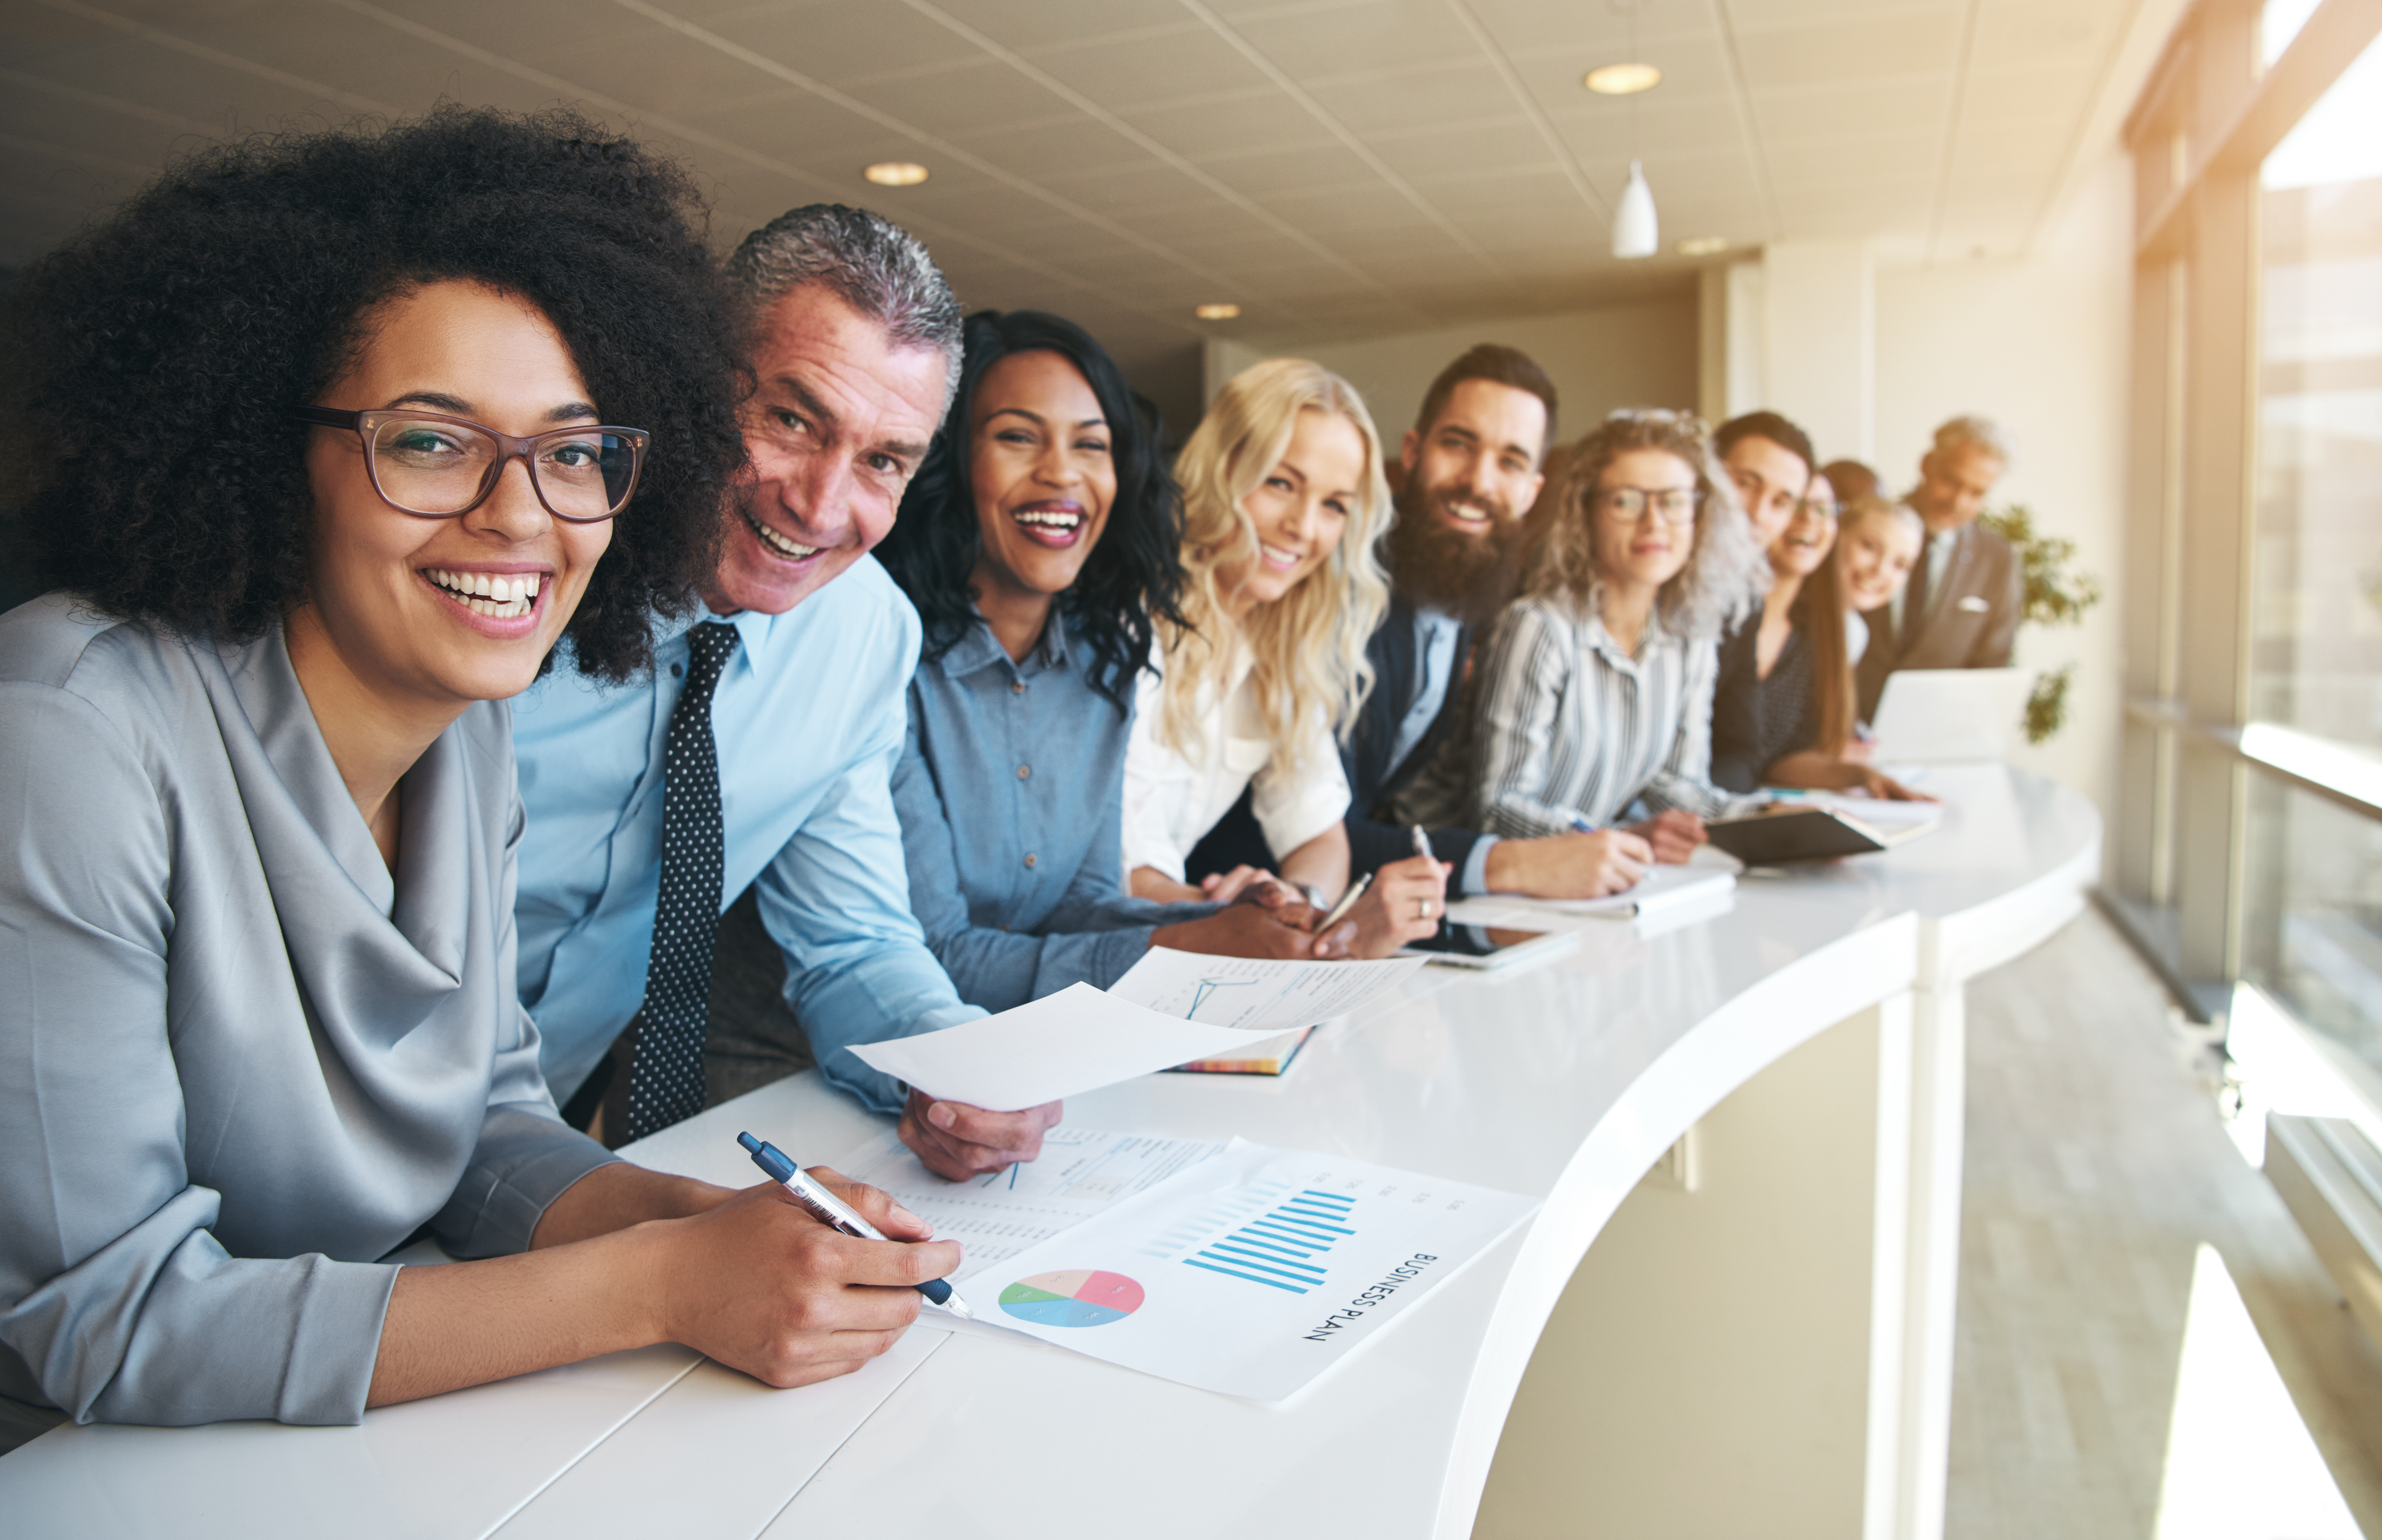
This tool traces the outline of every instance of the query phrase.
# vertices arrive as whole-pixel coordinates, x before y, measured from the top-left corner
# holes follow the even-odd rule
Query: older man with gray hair
[[[1874,715],[1887,675],[1897,669],[2001,667],[2009,664],[2022,601],[2022,571],[2016,553],[1998,534],[1975,523],[1988,495],[2010,464],[2010,448],[1997,425],[1982,416],[1960,416],[1941,424],[1921,464],[1921,482],[1903,499],[1927,526],[1926,544],[1906,588],[1892,603],[1864,616],[1870,637],[1857,669],[1859,710],[1864,719]]]
[[[521,998],[540,1030],[547,1083],[567,1115],[616,1143],[657,1131],[743,1087],[706,1084],[715,938],[722,911],[746,890],[784,966],[783,997],[804,1026],[824,1078],[877,1110],[902,1113],[902,1134],[927,1165],[953,1179],[1035,1156],[1058,1106],[999,1114],[911,1094],[848,1052],[850,1045],[937,1030],[983,1014],[960,1000],[912,918],[890,776],[904,744],[906,684],[920,650],[917,615],[868,552],[884,537],[939,425],[960,370],[962,312],[923,246],[880,216],[837,205],[795,209],[748,238],[729,263],[746,301],[755,389],[743,409],[748,470],[723,519],[720,551],[691,619],[659,619],[654,676],[620,688],[598,684],[575,671],[568,655],[514,705],[515,740],[526,817],[517,904]]]

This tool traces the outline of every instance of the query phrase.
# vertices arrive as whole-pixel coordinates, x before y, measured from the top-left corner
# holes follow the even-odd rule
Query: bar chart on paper
[[[1328,1155],[1271,1149],[1237,1141],[1223,1152],[962,1282],[960,1290],[983,1319],[1107,1362],[1225,1394],[1273,1401],[1293,1395],[1472,1261],[1537,1207],[1523,1196]]]
[[[1347,1222],[1355,1217],[1356,1201],[1347,1195],[1276,1186],[1271,1191],[1284,1194],[1269,1209],[1181,1258],[1182,1264],[1289,1292],[1307,1293],[1325,1283],[1332,1249],[1338,1241],[1357,1235]]]

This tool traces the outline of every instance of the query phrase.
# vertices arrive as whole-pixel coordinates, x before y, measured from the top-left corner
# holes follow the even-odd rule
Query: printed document
[[[933,1096],[998,1111],[1015,1111],[1099,1089],[1135,1077],[1248,1045],[1249,1033],[1235,1027],[1162,1014],[1079,982],[1058,993],[1003,1012],[927,1033],[853,1046],[862,1061]]]
[[[1312,961],[1229,958],[1153,947],[1108,993],[1163,1015],[1269,1033],[1278,1033],[1320,1023],[1382,1000],[1423,966],[1422,959]]]
[[[1350,1355],[1537,1209],[1537,1200],[1339,1156],[1270,1148],[1235,1140],[1229,1148],[1136,1197],[976,1273],[958,1289],[978,1318],[1120,1365],[1205,1389],[1263,1401],[1283,1400]]]
[[[955,1283],[1108,1210],[1223,1150],[1222,1143],[1100,1131],[1062,1124],[1045,1132],[1039,1159],[955,1183],[929,1171],[891,1130],[832,1164],[841,1174],[880,1189],[934,1227],[935,1239],[960,1241],[966,1252]]]

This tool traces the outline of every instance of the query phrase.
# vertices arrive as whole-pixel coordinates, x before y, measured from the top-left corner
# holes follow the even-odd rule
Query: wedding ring
[[[1432,901],[1426,898],[1418,899],[1420,918],[1429,919],[1432,917],[1434,911]]]

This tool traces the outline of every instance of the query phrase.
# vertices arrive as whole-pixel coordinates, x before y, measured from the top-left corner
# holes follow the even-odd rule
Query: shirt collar
[[[1038,643],[1022,663],[1012,660],[982,616],[974,616],[967,630],[942,657],[940,666],[947,677],[957,679],[997,663],[1010,666],[1015,673],[1027,674],[1064,668],[1068,666],[1065,629],[1061,609],[1054,604]]]
[[[793,610],[777,616],[749,609],[727,616],[718,614],[698,599],[692,613],[682,617],[663,618],[658,623],[655,638],[657,648],[679,642],[698,624],[715,621],[729,624],[739,632],[740,645],[737,657],[731,659],[727,666],[732,669],[742,661],[746,667],[756,667],[768,657],[777,638],[787,629],[778,623],[791,619]]]

